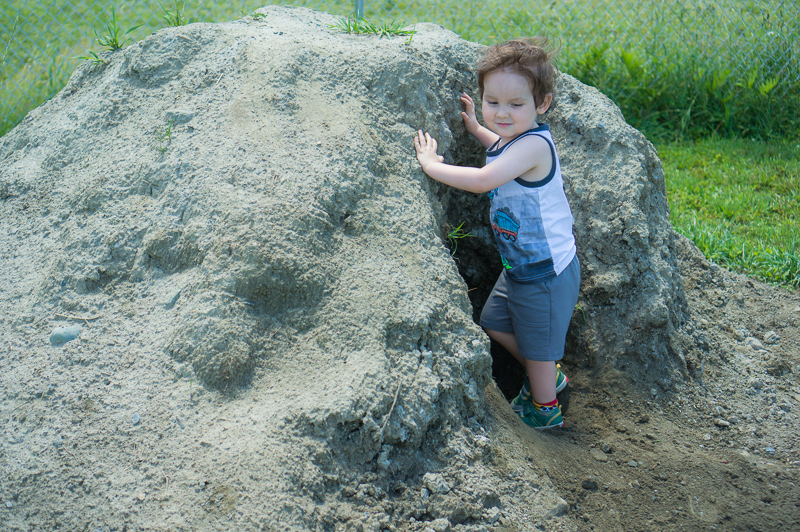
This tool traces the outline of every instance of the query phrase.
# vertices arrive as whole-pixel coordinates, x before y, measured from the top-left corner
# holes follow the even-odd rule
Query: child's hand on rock
[[[465,127],[469,133],[473,134],[478,129],[479,125],[476,115],[474,102],[467,93],[463,92],[460,98],[465,107],[465,112],[460,113],[464,122]]]
[[[420,129],[414,139],[414,145],[416,152],[417,158],[423,169],[423,170],[432,163],[439,163],[443,162],[444,158],[436,153],[438,147],[436,140],[427,133],[423,133]]]

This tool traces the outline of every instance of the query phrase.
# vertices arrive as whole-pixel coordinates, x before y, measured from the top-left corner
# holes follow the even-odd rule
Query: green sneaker
[[[518,414],[524,423],[534,428],[542,430],[557,427],[561,427],[564,425],[560,405],[545,409],[540,409],[531,404],[524,409],[523,413]]]
[[[532,403],[529,380],[526,374],[521,391],[511,402],[511,406],[513,411],[518,414],[521,414],[525,405]],[[560,392],[568,385],[569,380],[565,374],[561,370],[559,365],[557,365],[556,386],[556,393]]]
[[[561,370],[560,365],[555,366],[557,370],[556,381],[556,393],[559,393],[565,389],[569,382],[568,378]]]

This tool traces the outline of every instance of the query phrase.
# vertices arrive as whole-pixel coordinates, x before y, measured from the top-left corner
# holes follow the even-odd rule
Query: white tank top
[[[552,168],[548,176],[541,180],[533,182],[517,178],[489,192],[491,202],[490,219],[496,242],[508,275],[514,281],[526,283],[544,282],[561,273],[573,259],[576,253],[575,239],[572,232],[573,218],[563,186],[560,164],[548,125],[542,124],[522,134],[501,148],[496,148],[500,140],[487,150],[487,164],[502,156],[509,146],[525,136],[536,135],[548,141],[553,160]]]

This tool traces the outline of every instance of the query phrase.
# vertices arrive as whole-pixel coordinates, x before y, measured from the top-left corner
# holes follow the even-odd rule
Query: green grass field
[[[800,14],[794,1],[736,2],[732,0],[717,2],[666,0],[656,3],[622,3],[617,0],[576,0],[545,4],[502,1],[489,4],[475,0],[453,3],[385,0],[365,3],[365,17],[374,22],[437,22],[470,40],[489,43],[520,35],[548,35],[559,47],[559,68],[597,87],[618,102],[629,122],[655,141],[664,164],[674,226],[694,241],[708,257],[732,269],[750,272],[767,281],[798,287],[798,252],[796,245],[800,215],[798,140],[800,136],[800,62],[796,42],[800,41]],[[89,0],[79,2],[10,0],[0,10],[0,128],[2,136],[30,111],[61,89],[82,56],[103,51],[94,38],[94,28],[101,36],[112,11]],[[113,2],[121,30],[142,25],[129,36],[137,41],[166,26],[160,2],[151,0]],[[223,3],[189,0],[183,12],[190,22],[217,22],[241,18],[264,4],[259,0],[245,0]],[[352,14],[354,2],[294,2],[284,5],[304,5],[342,16]],[[174,10],[174,0],[164,0],[164,6]]]
[[[750,273],[763,280],[795,288],[800,287],[800,143],[793,141],[768,142],[736,139],[708,139],[697,142],[659,145],[658,150],[664,166],[673,227],[693,241],[708,258],[732,270]]]

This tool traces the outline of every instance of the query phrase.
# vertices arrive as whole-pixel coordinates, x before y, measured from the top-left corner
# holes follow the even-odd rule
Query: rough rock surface
[[[286,27],[268,22],[194,26],[164,31],[116,55],[108,66],[82,65],[61,93],[4,140],[4,178],[14,199],[41,198],[30,207],[35,231],[50,230],[33,298],[71,313],[77,305],[97,313],[111,294],[127,289],[163,294],[151,317],[167,330],[152,347],[170,353],[178,376],[193,374],[206,386],[224,389],[248,383],[257,364],[277,376],[295,372],[307,381],[297,402],[302,420],[325,434],[360,429],[367,449],[387,443],[419,442],[433,422],[473,411],[487,382],[488,354],[478,328],[469,319],[471,308],[454,264],[438,236],[435,207],[423,178],[412,176],[413,161],[406,156],[411,127],[385,121],[373,111],[390,101],[397,109],[418,93],[420,83],[404,73],[419,70],[418,78],[446,68],[452,54],[439,57],[434,70],[422,68],[422,54],[394,41],[341,36],[326,28],[329,19],[308,15]],[[445,85],[438,94],[430,93],[428,106],[413,105],[419,115],[451,97]],[[388,414],[398,387],[402,388],[392,417]]]
[[[244,21],[166,29],[109,57],[108,65],[80,65],[63,91],[0,141],[0,283],[2,462],[0,518],[9,530],[51,529],[262,530],[445,530],[477,532],[496,526],[512,530],[578,530],[561,481],[554,445],[577,441],[578,432],[543,437],[515,421],[491,380],[489,342],[472,320],[473,311],[497,276],[482,198],[440,187],[420,173],[410,144],[414,129],[431,131],[449,162],[480,165],[481,153],[462,128],[457,94],[474,90],[473,67],[481,48],[435,26],[419,25],[414,39],[343,35],[329,27],[334,18],[302,9],[271,7]],[[702,374],[702,341],[688,325],[684,286],[674,252],[683,246],[668,224],[663,176],[654,149],[602,95],[565,75],[560,78],[558,104],[547,116],[560,148],[585,278],[566,360],[577,370],[613,379],[620,371],[673,389],[686,368]],[[477,238],[463,239],[453,261],[444,235],[463,221]]]

